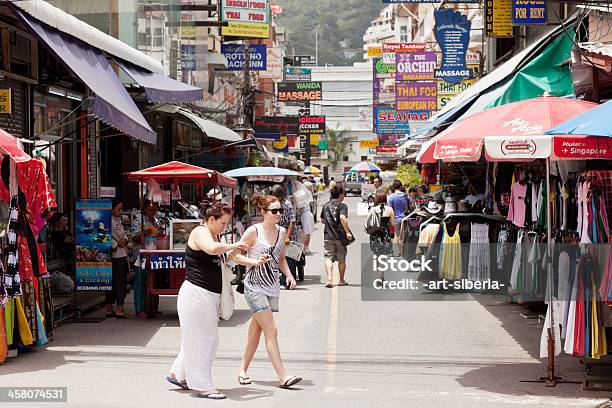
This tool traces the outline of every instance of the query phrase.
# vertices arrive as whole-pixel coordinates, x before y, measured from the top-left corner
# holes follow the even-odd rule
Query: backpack
[[[382,215],[384,211],[384,204],[381,204],[380,208],[380,212],[376,211],[376,208],[373,208],[367,218],[365,228],[366,233],[370,235],[374,234],[379,231],[383,229],[382,224]]]

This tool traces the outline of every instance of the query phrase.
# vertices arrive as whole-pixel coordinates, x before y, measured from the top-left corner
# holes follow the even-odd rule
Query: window
[[[400,34],[399,41],[402,42],[407,42],[409,41],[408,36],[408,31],[407,26],[401,26],[400,29]]]
[[[349,156],[343,156],[343,161],[349,161]]]

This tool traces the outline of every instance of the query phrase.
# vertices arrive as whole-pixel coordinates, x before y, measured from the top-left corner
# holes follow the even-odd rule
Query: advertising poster
[[[316,60],[315,56],[311,55],[297,55],[293,57],[294,66],[299,67],[312,67],[316,66]]]
[[[546,0],[512,0],[512,23],[516,25],[546,24],[547,20],[547,4]]]
[[[512,14],[512,0],[485,0],[486,26],[485,25],[486,36],[491,37],[513,37]]]
[[[227,60],[227,70],[231,71],[244,70],[246,58],[245,59],[244,45],[238,44],[221,44],[221,52]],[[249,45],[249,70],[258,71],[264,71],[268,68],[266,64],[267,58],[267,54],[266,45]]]
[[[258,72],[260,78],[272,79],[276,81],[282,80],[283,76],[283,71],[282,52],[280,48],[272,47],[267,49],[267,55],[266,60],[267,70]]]
[[[434,52],[396,52],[396,81],[410,81],[431,80],[435,77],[433,75],[437,65],[437,54]]]
[[[467,79],[471,79],[473,75],[473,71],[467,67],[466,56],[470,37],[471,23],[461,12],[450,9],[439,9],[434,12],[435,23],[435,27],[434,31],[436,39],[442,51],[442,62],[440,68],[435,71],[434,76],[437,79],[442,79],[450,83],[456,83]]]
[[[253,128],[258,138],[259,135],[274,134],[278,135],[283,134],[299,134],[299,117],[285,116],[262,116],[260,117],[256,117],[254,123]]]
[[[375,133],[380,134],[399,134],[410,133],[409,123],[411,116],[409,112],[398,112],[395,108],[383,107],[374,107],[375,121]],[[430,116],[426,115],[426,120]]]
[[[438,110],[443,109],[450,100],[467,89],[468,88],[475,83],[475,80],[468,80],[455,84],[450,84],[442,80],[437,80],[437,86]]]
[[[396,53],[403,52],[421,52],[425,51],[425,43],[384,43],[382,46],[382,62],[386,64],[390,64],[395,65],[396,57]]]
[[[400,137],[398,134],[394,134],[389,133],[385,134],[379,134],[378,137],[379,145],[378,143],[377,149],[382,146],[396,146],[397,142]]]
[[[311,81],[311,73],[313,71],[309,68],[295,67],[286,67],[284,70],[284,80],[286,81],[307,82]]]
[[[106,199],[79,199],[76,203],[75,238],[76,250],[76,290],[112,290],[112,268],[111,257],[112,239],[111,222],[112,200]]]
[[[293,101],[315,101],[322,100],[322,83],[318,81],[312,81],[310,82],[282,82],[278,83],[277,88],[278,101],[282,102]]]
[[[276,152],[283,153],[287,153],[289,150],[288,137],[285,135],[281,135],[279,139],[279,140],[273,142],[274,150]]]
[[[181,45],[181,70],[185,72],[190,71],[194,71],[196,68],[196,45]]]
[[[299,120],[299,134],[316,135],[325,134],[325,116],[303,116],[298,118]],[[316,144],[318,145],[318,139]]]
[[[396,82],[397,104],[397,111],[422,112],[430,112],[438,110],[437,103],[437,85],[435,81],[427,82]]]
[[[269,19],[270,9],[268,0],[251,0],[247,1],[225,0],[221,0],[221,21],[229,24],[222,27],[222,35],[227,36],[261,38],[269,38]]]

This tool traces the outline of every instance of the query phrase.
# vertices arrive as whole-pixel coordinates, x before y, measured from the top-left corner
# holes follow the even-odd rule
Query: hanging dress
[[[462,267],[461,244],[459,232],[460,228],[460,224],[457,224],[453,235],[449,236],[446,224],[443,224],[443,238],[441,248],[442,253],[440,263],[440,277],[444,279],[455,280],[461,279],[462,273]]]
[[[490,277],[490,256],[489,233],[489,225],[485,224],[471,223],[471,233],[470,248],[468,268],[468,279],[472,281],[487,281]]]

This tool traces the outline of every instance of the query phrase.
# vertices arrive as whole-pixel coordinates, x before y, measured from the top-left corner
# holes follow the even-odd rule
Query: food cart
[[[192,229],[201,224],[201,220],[193,213],[194,218],[182,219],[169,216],[166,224],[169,228],[169,235],[157,240],[163,244],[157,248],[150,242],[145,241],[144,246],[140,251],[139,259],[142,267],[147,272],[145,300],[145,312],[149,318],[154,318],[158,311],[160,295],[177,295],[186,274],[185,251],[188,236]],[[204,190],[210,190],[216,189],[233,204],[234,190],[238,184],[237,180],[212,170],[176,161],[160,165],[127,174],[129,180],[140,182],[141,207],[144,211],[144,183],[155,183],[163,187],[168,187],[170,210],[179,203],[172,201],[176,198],[174,193],[179,190],[179,185],[184,184],[195,186],[195,195],[201,198],[205,197]],[[213,199],[217,199],[215,194]]]
[[[250,199],[254,194],[268,194],[274,185],[282,185],[286,188],[287,197],[293,203],[296,210],[296,228],[300,228],[300,209],[307,205],[310,207],[310,201],[306,196],[306,188],[304,187],[298,191],[294,190],[291,180],[298,177],[299,173],[282,168],[272,167],[247,167],[232,170],[224,173],[225,176],[235,178],[239,180],[239,192],[241,196],[246,198],[247,208],[247,217],[245,229],[249,226],[262,221],[262,218],[257,209],[252,206]],[[293,258],[297,261],[298,268],[297,272],[298,274],[297,279],[303,280],[304,274],[305,258],[303,252],[304,249],[303,242],[293,242],[286,247],[286,256]]]

